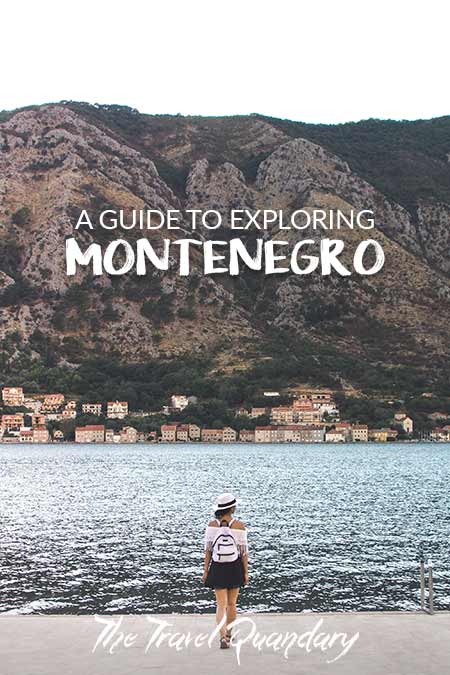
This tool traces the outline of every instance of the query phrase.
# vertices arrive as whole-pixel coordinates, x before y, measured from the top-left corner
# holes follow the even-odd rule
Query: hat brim
[[[214,505],[213,510],[216,511],[226,511],[233,507],[237,505],[237,500],[234,500],[234,502],[225,506],[217,504]]]

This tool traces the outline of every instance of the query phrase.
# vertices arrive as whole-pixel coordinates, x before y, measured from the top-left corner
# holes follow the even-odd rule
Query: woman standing
[[[228,627],[236,618],[236,605],[240,587],[248,584],[248,560],[247,533],[245,525],[233,517],[236,507],[236,499],[230,492],[219,495],[215,509],[215,519],[209,522],[205,534],[205,552],[203,582],[208,587],[214,589],[216,598],[216,623],[221,624],[220,633],[220,649],[226,649],[230,647],[231,631]]]

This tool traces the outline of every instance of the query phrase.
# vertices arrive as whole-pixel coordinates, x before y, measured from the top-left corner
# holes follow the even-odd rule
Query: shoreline
[[[450,609],[434,609],[432,613],[422,610],[419,606],[414,610],[365,610],[319,611],[308,610],[299,612],[291,611],[270,612],[238,609],[238,617],[270,617],[274,619],[278,617],[289,617],[293,618],[308,617],[332,617],[387,616],[385,615],[414,617],[421,616],[427,616],[431,618],[435,616],[448,615],[450,620]],[[215,610],[194,612],[144,612],[138,613],[134,612],[98,613],[63,613],[57,614],[47,613],[27,613],[22,614],[11,611],[0,612],[0,622],[10,619],[44,619],[61,620],[69,618],[74,619],[92,619],[97,616],[107,619],[115,619],[119,617],[127,617],[139,619],[148,616],[179,618],[214,618]]]
[[[0,441],[0,446],[5,445],[33,446],[62,445],[87,446],[135,446],[221,446],[227,447],[240,446],[321,446],[331,447],[348,446],[365,446],[412,445],[424,444],[435,445],[450,445],[450,441],[444,441],[422,440],[418,439],[416,440],[376,441],[346,441],[330,442],[322,441],[318,442],[308,441],[297,442],[293,441],[240,441],[238,440],[229,442],[211,441],[143,441],[128,442],[124,441],[116,442],[93,442],[59,441],[31,442],[9,441],[8,442]]]

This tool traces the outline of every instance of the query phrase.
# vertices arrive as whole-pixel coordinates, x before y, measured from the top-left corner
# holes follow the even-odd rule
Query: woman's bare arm
[[[245,584],[248,584],[249,577],[248,572],[248,556],[249,555],[245,554],[242,556],[242,560],[244,571],[244,580]]]
[[[203,578],[203,583],[206,579],[211,559],[211,551],[207,550],[206,552],[205,550],[204,561],[204,570],[202,580]]]
[[[248,574],[248,554],[244,553],[241,557],[242,562],[244,571],[244,578],[245,584],[248,584],[249,575]],[[243,521],[236,520],[231,527],[242,530],[246,530],[245,524],[241,522]]]

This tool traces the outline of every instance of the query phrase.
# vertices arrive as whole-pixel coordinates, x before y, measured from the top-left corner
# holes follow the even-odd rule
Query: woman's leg
[[[224,622],[220,630],[220,636],[225,638],[226,632],[226,622],[225,620],[227,616],[227,589],[215,589],[216,603],[217,606],[216,611],[216,623],[220,624],[223,620]]]
[[[231,589],[228,589],[227,594],[227,611],[226,609],[227,617],[227,625],[233,622],[236,618],[236,614],[237,608],[236,604],[240,589],[241,588],[235,588]]]

